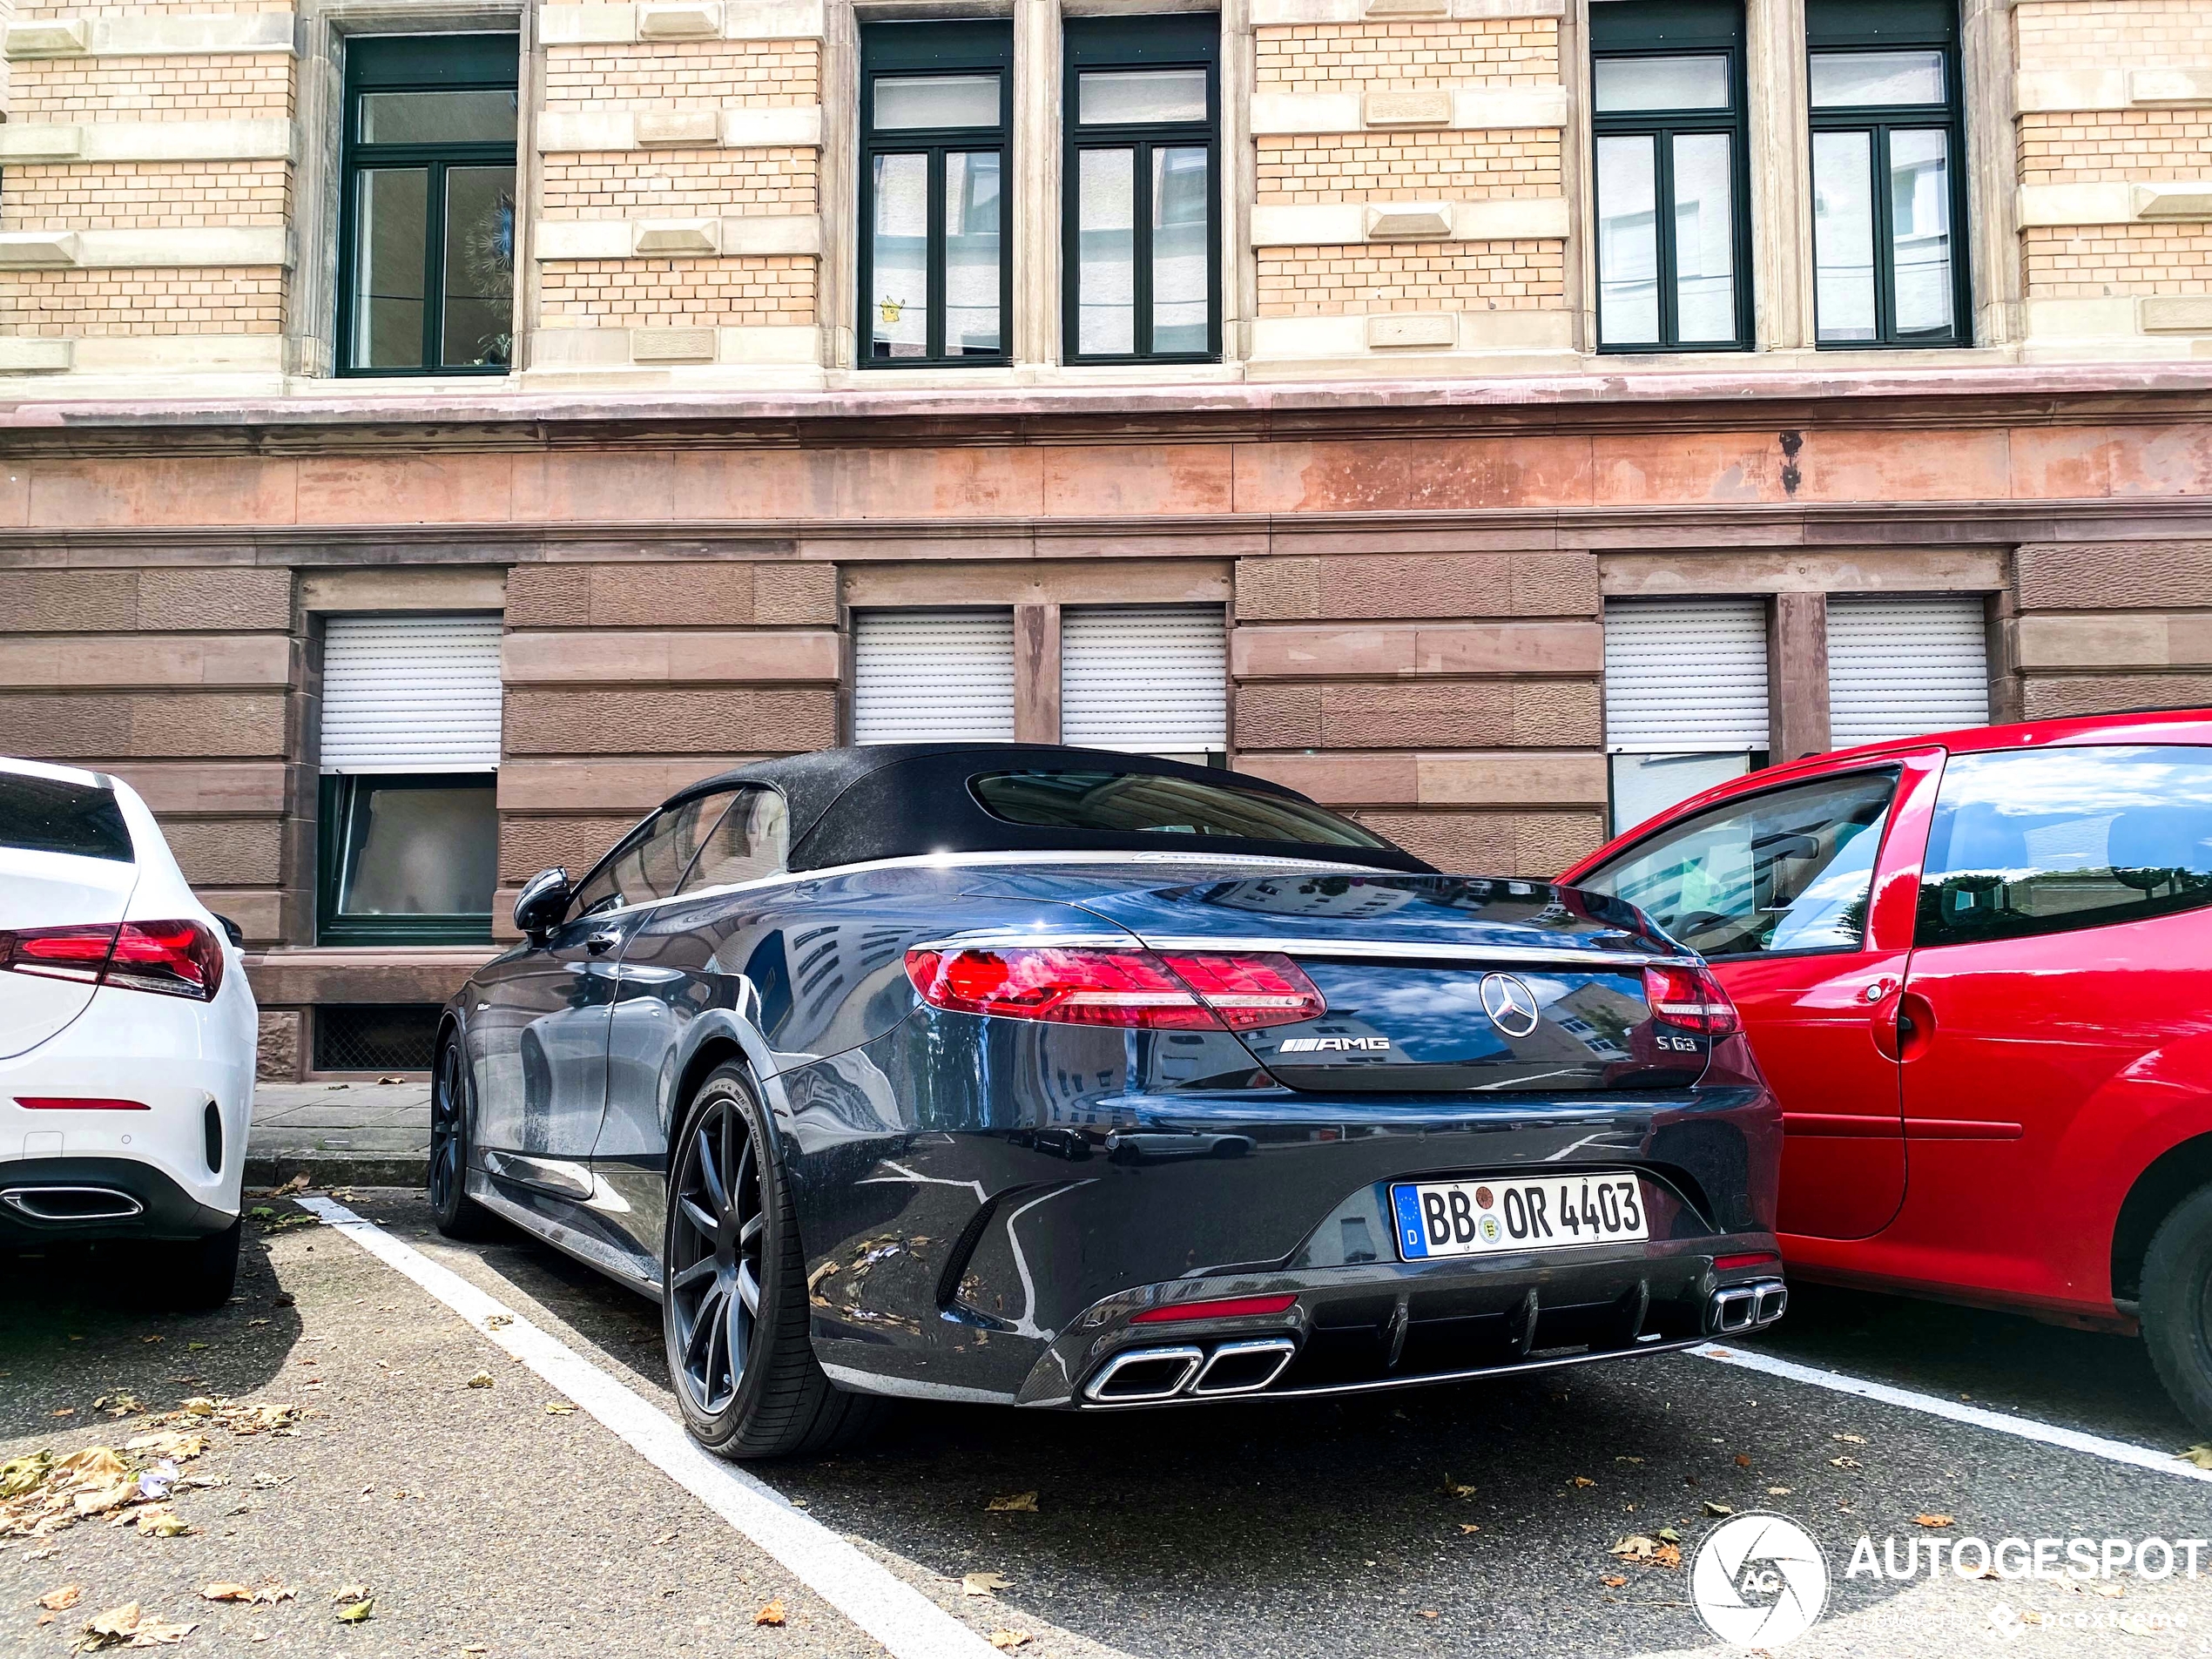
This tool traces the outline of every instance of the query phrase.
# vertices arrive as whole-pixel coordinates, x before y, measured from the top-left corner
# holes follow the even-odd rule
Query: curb
[[[325,1190],[341,1185],[423,1189],[427,1184],[428,1161],[426,1154],[312,1155],[255,1153],[250,1150],[244,1164],[244,1182],[247,1190],[273,1189],[305,1172],[310,1190]]]

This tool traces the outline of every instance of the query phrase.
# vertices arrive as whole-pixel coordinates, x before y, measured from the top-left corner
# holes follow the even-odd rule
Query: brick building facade
[[[735,760],[907,728],[1204,751],[1337,804],[1442,865],[1542,876],[1595,845],[1669,760],[1737,769],[1885,728],[2212,699],[2212,0],[1233,0],[1213,10],[1125,0],[642,0],[635,5],[392,0],[134,4],[0,0],[0,751],[112,768],[148,796],[192,878],[251,938],[271,1075],[407,1065],[406,1022],[501,938],[514,888],[544,864],[583,867],[669,789]],[[489,919],[347,918],[347,790],[400,774],[485,786]],[[325,678],[436,725],[440,678],[482,645],[490,725],[426,761],[421,738],[335,721]],[[1217,697],[1145,690],[1145,618],[1169,623]],[[415,621],[421,659],[354,624]],[[457,796],[423,819],[465,838],[471,808]]]

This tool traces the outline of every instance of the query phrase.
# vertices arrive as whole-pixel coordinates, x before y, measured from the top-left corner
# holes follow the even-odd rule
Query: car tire
[[[671,1157],[662,1256],[664,1340],[671,1375],[687,1427],[704,1449],[733,1460],[815,1455],[854,1444],[873,1432],[887,1413],[888,1400],[839,1388],[826,1375],[813,1352],[805,1261],[788,1182],[775,1150],[765,1112],[745,1069],[732,1063],[704,1081],[688,1109]]]
[[[2144,1260],[2140,1305],[2141,1325],[2155,1368],[2175,1405],[2197,1430],[2212,1432],[2212,1184],[2195,1191],[2169,1213],[2154,1235]]]
[[[440,1049],[435,1070],[431,1106],[431,1141],[426,1188],[435,1225],[443,1236],[461,1241],[478,1241],[496,1236],[501,1229],[497,1217],[466,1193],[466,1183],[473,1138],[473,1099],[465,1061],[459,1042],[448,1040]]]
[[[234,1291],[242,1234],[242,1217],[223,1231],[185,1242],[156,1244],[146,1246],[149,1284],[156,1305],[169,1311],[204,1311],[226,1305]]]

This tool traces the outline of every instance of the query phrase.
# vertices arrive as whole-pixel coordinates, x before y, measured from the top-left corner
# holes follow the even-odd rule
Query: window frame
[[[480,786],[494,792],[496,814],[496,772],[473,771],[410,772],[359,772],[323,773],[319,779],[315,943],[324,945],[490,944],[496,888],[492,907],[480,913],[373,915],[342,912],[338,905],[343,885],[341,864],[350,815],[362,786],[413,788]]]
[[[336,336],[333,343],[334,373],[346,378],[421,378],[452,375],[504,376],[514,370],[512,297],[508,363],[447,367],[442,361],[446,293],[443,274],[448,172],[454,168],[506,165],[515,171],[516,232],[521,219],[521,37],[511,31],[423,35],[374,35],[354,37],[346,47],[341,110]],[[420,170],[427,173],[424,315],[421,367],[368,367],[354,364],[355,283],[359,179],[365,172]],[[517,97],[517,137],[506,143],[364,144],[358,138],[363,93],[508,90]]]
[[[1590,48],[1590,217],[1591,300],[1599,354],[1749,352],[1756,348],[1746,17],[1743,7],[1730,0],[1687,0],[1663,5],[1651,0],[1644,5],[1607,5],[1606,44],[1601,44],[1594,11]],[[1682,341],[1679,336],[1672,141],[1678,134],[1723,132],[1731,136],[1731,191],[1735,339],[1727,341]],[[1659,339],[1646,342],[1608,342],[1605,338],[1602,255],[1599,229],[1602,214],[1597,159],[1599,141],[1606,137],[1650,137],[1654,147],[1655,250]],[[1596,110],[1596,65],[1600,60],[1723,55],[1727,56],[1730,104],[1727,110],[1662,110],[1601,112]]]
[[[1215,363],[1223,359],[1221,89],[1218,14],[1210,12],[1165,16],[1070,17],[1062,26],[1062,360],[1071,365]],[[1156,148],[1203,148],[1206,151],[1207,345],[1198,352],[1163,352],[1150,349],[1153,331],[1151,156]],[[1079,347],[1082,293],[1080,158],[1084,150],[1130,150],[1132,158],[1132,350],[1127,353],[1083,353]],[[1203,121],[1081,125],[1078,78],[1084,70],[1202,70],[1206,78],[1207,114]]]
[[[870,370],[1007,367],[1014,361],[1013,33],[1011,21],[868,23],[861,25],[858,122],[855,368]],[[1000,351],[991,354],[946,354],[946,156],[995,149],[1000,165]],[[924,154],[927,170],[927,232],[925,261],[929,284],[924,354],[915,357],[878,357],[873,354],[874,164],[880,156]],[[906,129],[880,134],[873,126],[875,82],[885,76],[986,74],[998,77],[1000,114],[997,127]]]
[[[1974,346],[1963,57],[1957,4],[1951,0],[1939,0],[1947,17],[1942,28],[1913,22],[1937,9],[1926,0],[1852,0],[1826,5],[1814,0],[1807,5],[1807,182],[1814,200],[1819,186],[1815,138],[1824,131],[1868,133],[1874,265],[1875,334],[1871,340],[1823,340],[1818,307],[1817,232],[1813,243],[1813,343],[1817,350],[1959,349]],[[1953,322],[1948,336],[1900,336],[1896,330],[1896,265],[1889,164],[1891,133],[1895,130],[1942,131],[1946,139]],[[1817,108],[1811,103],[1811,64],[1815,54],[1897,51],[1937,51],[1941,58],[1946,95],[1942,104]]]

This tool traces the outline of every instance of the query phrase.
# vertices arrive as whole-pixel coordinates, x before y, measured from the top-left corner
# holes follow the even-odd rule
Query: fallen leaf
[[[1604,1576],[1601,1581],[1607,1588],[1618,1588],[1626,1585],[1628,1581],[1625,1575],[1615,1575]]]
[[[254,1595],[254,1602],[260,1605],[273,1605],[296,1599],[297,1588],[274,1582],[261,1587]]]
[[[135,1526],[142,1534],[165,1538],[187,1534],[195,1530],[165,1505],[152,1505],[135,1511]]]
[[[1594,1479],[1579,1475],[1573,1478],[1573,1486],[1578,1489],[1594,1487],[1596,1484]]]
[[[373,1615],[374,1602],[373,1597],[368,1597],[343,1607],[334,1615],[338,1622],[355,1624],[364,1622]]]
[[[270,1190],[268,1197],[282,1197],[307,1190],[309,1184],[309,1177],[303,1169],[285,1183]]]
[[[961,1584],[963,1594],[971,1596],[987,1596],[997,1591],[1012,1588],[1011,1582],[996,1572],[970,1572],[963,1575]]]
[[[780,1627],[786,1624],[786,1612],[783,1602],[779,1598],[771,1601],[757,1611],[752,1619],[753,1625],[759,1626]]]
[[[1678,1544],[1681,1541],[1681,1534],[1673,1526],[1665,1526],[1658,1529],[1656,1535],[1662,1542]]]
[[[1770,1496],[1782,1496],[1790,1495],[1793,1490],[1790,1487],[1779,1486],[1771,1486],[1766,1489],[1766,1494]]]
[[[342,1586],[333,1593],[332,1600],[341,1602],[355,1602],[369,1598],[371,1594],[368,1586],[356,1583]]]
[[[1649,1561],[1654,1559],[1660,1546],[1656,1540],[1642,1534],[1633,1534],[1618,1541],[1608,1553],[1622,1559],[1635,1561]]]
[[[1737,1467],[1747,1468],[1750,1467],[1752,1460],[1748,1454],[1738,1453],[1735,1457],[1734,1460]]]
[[[1856,1445],[1864,1445],[1867,1443],[1865,1437],[1855,1433],[1831,1433],[1831,1440],[1842,1443]]]
[[[1707,1499],[1702,1505],[1703,1511],[1706,1515],[1713,1517],[1726,1517],[1735,1513],[1731,1506]]]
[[[664,1546],[675,1541],[678,1535],[677,1532],[668,1532],[657,1536],[652,1541],[652,1544],[656,1547]]]
[[[544,1410],[548,1414],[563,1415],[574,1413],[577,1408],[572,1404],[560,1401],[550,1401],[545,1404]]]
[[[1633,1465],[1641,1465],[1646,1460],[1641,1456],[1616,1455],[1614,1460],[1617,1463],[1622,1463]]]
[[[2175,1455],[2178,1460],[2188,1461],[2197,1467],[2206,1469],[2212,1469],[2212,1443],[2198,1443]]]
[[[465,1386],[475,1389],[489,1389],[495,1386],[495,1381],[489,1371],[481,1370],[467,1379]]]
[[[1038,1513],[1038,1491],[1032,1490],[1008,1495],[992,1498],[986,1505],[987,1512],[1017,1513]]]
[[[1830,1467],[1845,1470],[1857,1470],[1865,1467],[1859,1460],[1846,1455],[1842,1455],[1830,1460]]]
[[[513,1316],[502,1313],[496,1313],[486,1317],[484,1323],[485,1328],[491,1330],[500,1329],[510,1325],[514,1323]]]
[[[1419,1615],[1426,1619],[1435,1620],[1440,1616],[1439,1611],[1433,1609],[1420,1609],[1417,1611]]]
[[[53,1418],[61,1419],[73,1418],[77,1413],[76,1408],[63,1408],[53,1411],[51,1414]]]
[[[1916,1525],[1927,1528],[1942,1528],[1950,1527],[1954,1524],[1955,1517],[1941,1514],[1920,1514],[1914,1517]]]
[[[117,1646],[144,1648],[179,1642],[197,1627],[195,1623],[172,1624],[145,1617],[139,1603],[132,1602],[108,1610],[86,1622],[77,1650],[86,1651]]]
[[[206,1342],[194,1340],[187,1342],[186,1348],[188,1352],[205,1351],[212,1345]]]
[[[1460,1529],[1462,1535],[1478,1533],[1481,1530],[1480,1523],[1460,1523]]]
[[[1656,1564],[1668,1568],[1679,1568],[1683,1558],[1678,1545],[1670,1542],[1662,1544],[1655,1557]]]
[[[1032,1638],[1025,1633],[1007,1629],[991,1631],[988,1637],[991,1646],[1001,1651],[1012,1651],[1030,1642]]]
[[[51,1611],[64,1611],[74,1607],[81,1598],[83,1587],[72,1584],[58,1588],[40,1596],[37,1604],[42,1608]]]
[[[219,1602],[251,1603],[256,1599],[256,1593],[253,1588],[240,1583],[224,1581],[204,1586],[199,1592],[204,1599]]]
[[[1476,1494],[1477,1489],[1474,1486],[1454,1483],[1447,1474],[1445,1479],[1444,1489],[1451,1495],[1462,1500],[1470,1498]]]

